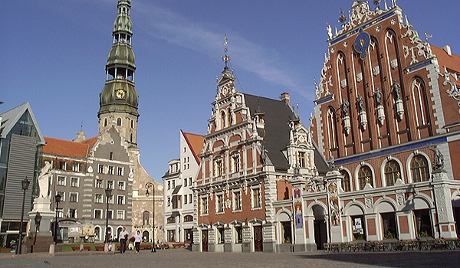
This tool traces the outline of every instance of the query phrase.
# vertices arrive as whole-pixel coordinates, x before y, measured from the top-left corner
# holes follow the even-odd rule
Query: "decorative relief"
[[[365,196],[365,204],[366,208],[371,209],[373,208],[373,200],[371,196]]]
[[[362,73],[358,73],[356,76],[356,79],[358,83],[362,81],[363,80],[363,76]]]
[[[372,72],[374,76],[378,76],[376,75],[380,74],[380,70],[379,66],[376,66],[372,68]]]
[[[341,109],[341,113],[343,126],[346,135],[349,135],[351,127],[350,119],[349,114],[348,107],[349,109],[350,103],[346,100],[344,100],[341,105],[340,107]]]
[[[458,111],[460,115],[460,89],[458,88],[457,87],[454,81],[450,80],[450,74],[445,67],[445,73],[440,73],[440,75],[444,77],[444,81],[443,84],[444,86],[449,85],[451,89],[447,89],[448,96],[458,101],[459,110]]]
[[[394,59],[390,61],[390,65],[392,69],[395,69],[398,65],[397,59]]]
[[[402,206],[405,202],[405,197],[403,193],[397,193],[396,198],[398,205]]]
[[[341,87],[341,88],[345,88],[347,84],[347,83],[346,79],[343,79],[343,81],[342,79],[340,83]]]

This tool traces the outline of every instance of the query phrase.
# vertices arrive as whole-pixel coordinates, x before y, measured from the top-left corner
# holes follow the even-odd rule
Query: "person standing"
[[[126,230],[126,229],[124,226],[121,233],[120,231],[119,237],[120,245],[120,253],[124,253],[126,250],[126,244],[129,234]]]
[[[142,240],[142,236],[140,235],[140,231],[137,231],[137,233],[134,237],[135,239],[135,243],[136,253],[139,254],[140,244]]]

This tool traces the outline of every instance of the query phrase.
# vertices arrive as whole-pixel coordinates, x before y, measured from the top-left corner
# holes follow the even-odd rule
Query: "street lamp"
[[[58,214],[59,204],[61,200],[61,196],[58,192],[56,196],[55,195],[56,209],[54,231],[54,241],[56,245],[58,241],[57,237],[58,225]]]
[[[108,185],[106,190],[105,188],[106,199],[107,203],[106,218],[106,225],[105,240],[105,244],[107,247],[108,241],[108,221],[109,203],[109,198],[111,195],[112,190]]]
[[[152,203],[153,207],[152,226],[152,248],[151,252],[156,252],[155,243],[155,219],[154,221],[155,213],[155,188],[153,183],[149,182],[146,185],[146,195],[148,198],[149,194],[149,189],[152,189]]]
[[[25,179],[21,181],[23,193],[23,197],[22,208],[20,226],[18,244],[16,250],[16,254],[21,254],[22,242],[23,222],[23,218],[25,202],[25,198],[26,192],[30,183],[26,176],[26,178]]]

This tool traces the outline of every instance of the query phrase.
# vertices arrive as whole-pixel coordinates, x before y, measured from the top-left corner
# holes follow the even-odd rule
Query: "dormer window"
[[[306,168],[306,153],[304,152],[298,152],[298,163],[301,169],[302,168]]]

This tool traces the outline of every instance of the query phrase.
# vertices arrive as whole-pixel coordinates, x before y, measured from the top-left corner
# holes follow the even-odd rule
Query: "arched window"
[[[417,155],[412,158],[410,166],[413,183],[414,182],[428,181],[430,177],[428,165],[428,163],[425,157],[421,155]]]
[[[400,178],[400,169],[399,164],[394,160],[390,160],[392,161],[388,161],[385,166],[385,174],[386,186],[390,186],[394,185],[397,179]]]
[[[185,216],[184,217],[184,222],[192,222],[193,220],[193,216],[191,215],[187,215]]]
[[[143,225],[148,225],[149,223],[149,211],[144,211],[143,214]]]
[[[226,118],[225,111],[222,111],[221,114],[221,129],[225,128],[226,126]]]
[[[101,240],[100,233],[101,233],[100,230],[101,230],[100,227],[95,227],[95,240]]]
[[[230,109],[228,109],[227,114],[229,126],[233,124],[232,114]]]
[[[427,108],[426,91],[424,81],[418,77],[413,80],[411,87],[412,87],[412,95],[413,103],[414,107],[416,124],[418,128],[420,133],[419,137],[423,137],[431,135],[431,128],[430,121],[429,112]],[[427,129],[428,127],[428,132],[424,132],[419,130]]]
[[[342,189],[346,192],[351,191],[351,187],[349,174],[345,170],[341,170],[340,172],[344,177],[342,179]]]
[[[121,118],[117,118],[117,126],[121,126],[122,123]]]
[[[327,132],[329,145],[331,152],[332,150],[336,151],[338,149],[337,132],[336,118],[336,114],[335,110],[331,107],[328,108],[327,116],[327,120],[328,134]],[[338,154],[335,154],[334,157],[338,157]]]
[[[360,190],[364,189],[365,185],[368,183],[372,186],[373,186],[372,173],[371,169],[367,166],[362,166],[359,171],[358,176],[359,188]]]

